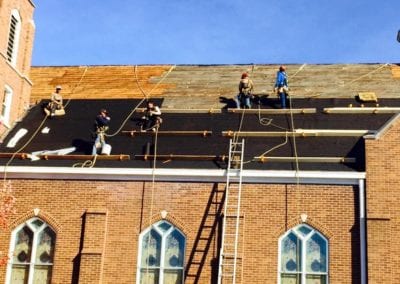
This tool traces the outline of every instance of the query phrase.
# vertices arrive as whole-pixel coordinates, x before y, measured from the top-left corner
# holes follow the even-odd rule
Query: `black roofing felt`
[[[92,135],[94,119],[101,108],[107,108],[111,117],[110,128],[107,134],[113,134],[140,100],[125,100],[71,100],[67,108],[65,116],[47,119],[43,127],[47,126],[51,131],[47,134],[40,133],[20,152],[29,153],[42,150],[54,150],[75,146],[76,150],[73,154],[85,154],[90,155],[94,139]],[[238,130],[242,114],[223,112],[219,114],[163,114],[163,123],[160,130],[208,130],[213,132],[212,136],[206,138],[199,136],[158,136],[157,154],[194,155],[228,155],[229,139],[221,136],[221,131]],[[357,105],[354,100],[308,99],[297,99],[292,102],[294,108],[313,107],[318,109],[317,114],[294,114],[294,128],[313,129],[348,129],[377,130],[394,115],[390,114],[322,114],[322,107],[343,107],[351,103]],[[321,163],[300,163],[300,170],[364,170],[364,142],[362,138],[352,137],[297,137],[296,141],[297,155],[303,157],[353,157],[357,159],[357,164]],[[97,160],[95,167],[126,168],[152,168],[151,162],[133,159],[134,155],[143,155],[147,142],[154,143],[154,136],[137,136],[133,137],[121,133],[106,140],[112,147],[112,154],[131,154],[131,161],[111,161]],[[0,152],[13,152],[25,144],[43,120],[44,116],[42,105],[38,104],[30,110],[25,118],[9,134],[0,147]],[[290,115],[261,115],[262,118],[272,119],[267,126],[259,124],[259,114],[245,114],[241,131],[285,131],[291,128]],[[245,157],[246,161],[267,151],[285,141],[285,137],[265,137],[263,138],[246,138]],[[225,167],[225,163],[209,161],[174,161],[167,162],[157,161],[157,168],[171,168],[216,169]],[[82,161],[70,160],[46,160],[35,161],[15,159],[10,165],[39,166],[55,167],[60,166],[69,166]],[[243,167],[247,169],[284,170],[295,170],[294,163],[270,163],[248,162]],[[293,139],[289,137],[286,144],[269,153],[268,156],[294,157]],[[20,140],[15,148],[11,149],[5,147],[10,138],[21,128],[25,128],[30,132]],[[138,130],[137,120],[142,114],[135,113],[128,120],[123,130]],[[400,106],[400,100],[380,100],[380,106]],[[274,101],[264,103],[261,108],[270,108]],[[0,164],[5,164],[9,159],[0,159]],[[153,100],[162,106],[162,99]]]

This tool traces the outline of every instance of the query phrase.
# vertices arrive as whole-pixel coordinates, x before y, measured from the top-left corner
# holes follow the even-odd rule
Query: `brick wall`
[[[400,165],[399,159],[400,155],[400,146],[399,142],[400,132],[400,124],[398,119],[387,132],[383,136],[376,140],[366,139],[366,163],[367,181],[366,185],[367,195],[367,224],[368,246],[368,269],[369,283],[400,283],[400,276],[397,272],[397,269],[400,264],[400,249],[396,241],[400,236],[400,231],[398,228],[400,224],[400,211],[398,206],[400,199],[400,181],[399,177]]]
[[[27,0],[8,0],[2,2],[0,6],[0,105],[3,101],[4,95],[4,86],[8,85],[13,91],[12,109],[10,115],[10,127],[17,120],[22,117],[28,106],[31,90],[31,84],[28,78],[30,70],[34,36],[35,29],[33,21],[33,14],[34,8],[31,2]],[[17,9],[21,17],[21,29],[18,48],[17,61],[15,67],[8,63],[6,59],[6,52],[8,41],[10,24],[11,10]],[[3,124],[0,128],[0,135],[7,130]]]
[[[153,189],[152,183],[131,182],[66,181],[14,180],[12,184],[17,200],[17,214],[11,223],[13,227],[33,215],[33,209],[40,208],[39,216],[46,220],[56,228],[57,240],[52,283],[88,283],[97,283],[102,276],[102,283],[134,283],[136,278],[138,239],[139,235],[149,224],[161,219],[161,211],[165,210],[167,214],[166,219],[178,227],[187,237],[186,258],[186,283],[210,283],[216,280],[219,234],[221,230],[220,217],[224,195],[224,184],[196,183],[157,183]],[[239,268],[242,273],[244,283],[277,283],[277,272],[278,238],[288,229],[300,223],[300,214],[304,213],[308,215],[307,222],[318,229],[328,238],[330,246],[330,283],[359,283],[359,240],[357,213],[357,189],[350,186],[294,185],[270,185],[253,184],[244,186],[243,191],[241,252],[243,251],[243,267]],[[0,249],[8,251],[11,230],[0,232],[0,243],[6,245]],[[0,282],[5,274],[5,267],[0,267]],[[153,203],[150,196],[154,196]]]

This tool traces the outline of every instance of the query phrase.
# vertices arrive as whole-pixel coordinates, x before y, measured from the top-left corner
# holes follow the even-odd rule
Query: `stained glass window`
[[[13,231],[12,236],[11,253],[12,257],[8,265],[6,279],[7,279],[6,283],[19,284],[51,283],[52,268],[53,264],[56,236],[54,231],[44,222],[37,218],[33,218],[18,227]]]
[[[322,234],[308,225],[302,224],[288,231],[281,237],[279,246],[280,250],[279,275],[279,283],[284,284],[309,284],[328,284],[328,241]]]
[[[164,221],[160,221],[144,231],[140,236],[139,252],[140,250],[137,283],[144,284],[159,284],[157,283],[176,284],[183,283],[184,260],[185,242],[185,237],[178,229],[168,222]]]

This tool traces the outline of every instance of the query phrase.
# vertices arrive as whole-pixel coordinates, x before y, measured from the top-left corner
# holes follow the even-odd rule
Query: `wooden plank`
[[[185,160],[212,161],[226,161],[228,160],[228,156],[222,155],[186,155],[166,154],[163,155],[159,154],[161,155],[156,155],[156,160],[161,160],[165,161],[172,160]],[[154,155],[135,155],[134,158],[136,160],[146,160],[144,161],[150,160],[148,161],[154,160]]]
[[[279,132],[275,131],[265,132],[261,132],[253,131],[255,132],[243,131],[239,132],[235,131],[222,131],[222,136],[229,137],[234,137],[232,136],[239,137],[287,137],[285,136],[292,137],[294,136],[299,137],[360,137],[369,134],[375,134],[375,131],[363,130],[350,130],[334,129],[330,130],[322,129],[297,129],[294,131],[281,131]]]
[[[207,109],[203,108],[195,109],[185,109],[167,108],[162,108],[161,111],[163,113],[177,113],[177,114],[181,113],[186,114],[184,113],[191,114],[197,113],[202,114],[212,114],[217,113],[217,114],[222,112],[221,109],[212,109],[214,108]],[[146,108],[137,108],[135,112],[140,113],[144,113]]]
[[[9,158],[13,157],[19,159],[28,159],[30,155],[31,154],[25,153],[0,153],[0,158]]]
[[[156,160],[166,161],[173,160],[183,160],[188,161],[192,160],[203,161],[228,161],[228,155],[181,155],[169,154],[167,155],[156,155]],[[357,158],[338,157],[298,157],[297,160],[301,163],[355,163]],[[296,162],[296,157],[264,157],[260,156],[258,157],[254,157],[252,160],[256,162],[260,162],[264,163],[269,162],[276,162],[280,163],[289,162]],[[138,160],[142,160],[149,161],[154,160],[155,155],[135,155],[134,159]]]
[[[272,157],[258,156],[260,157],[255,157],[254,160],[260,162],[264,163],[269,162],[296,162],[296,160],[300,163],[356,163],[356,158],[348,157],[294,157]]]
[[[38,155],[33,157],[36,157],[45,160],[89,160],[94,159],[95,155]],[[121,154],[119,155],[97,155],[96,160],[130,160],[130,155]],[[33,155],[29,153],[17,153],[14,157],[20,159],[30,159]],[[14,154],[15,153],[0,153],[0,158],[9,158],[13,157]]]
[[[157,135],[162,136],[200,136],[205,137],[210,136],[212,135],[212,131],[203,130],[201,131],[158,131]],[[133,137],[136,136],[155,136],[157,132],[151,131],[150,131],[130,130],[132,131],[122,131],[123,134],[127,134]]]
[[[95,155],[40,155],[36,157],[38,157],[44,160],[90,160],[95,158]],[[96,160],[121,160],[119,161],[126,160],[130,160],[130,155],[121,154],[119,155],[98,155],[96,156]]]
[[[335,107],[333,108],[325,108],[324,107],[323,112],[329,114],[392,114],[399,113],[400,111],[400,107]]]
[[[316,113],[316,108],[311,108],[291,109],[244,109],[228,108],[228,112],[235,113],[239,113],[258,114],[258,113],[265,114],[291,114],[289,113],[296,114],[311,114]]]

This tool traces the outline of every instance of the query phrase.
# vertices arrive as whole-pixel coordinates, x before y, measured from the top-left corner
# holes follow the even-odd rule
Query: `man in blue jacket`
[[[108,129],[109,128],[108,123],[109,125],[110,118],[106,109],[101,109],[95,120],[95,128],[96,138],[93,147],[92,151],[92,155],[97,155],[99,149],[102,149],[106,143],[105,140],[105,133]]]
[[[280,66],[278,71],[274,88],[274,90],[278,95],[280,100],[281,106],[284,110],[286,107],[286,102],[289,88],[288,87],[288,81],[285,66]]]

